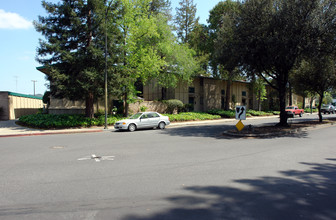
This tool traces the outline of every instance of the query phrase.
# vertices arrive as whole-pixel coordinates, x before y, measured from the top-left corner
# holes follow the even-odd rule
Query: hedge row
[[[20,117],[19,122],[23,125],[36,128],[47,129],[56,129],[77,127],[81,127],[102,126],[105,124],[105,115],[100,115],[95,118],[88,118],[83,115],[69,115],[65,114],[61,115],[45,114],[34,114]],[[214,109],[216,110],[211,110],[207,113],[191,112],[185,112],[177,114],[163,114],[168,116],[171,122],[184,121],[212,120],[216,119],[225,118],[235,118],[235,111],[231,110],[231,111],[218,110]],[[276,114],[280,114],[277,112],[261,112],[250,110],[249,109],[246,115],[248,117],[252,115],[257,116],[262,116]],[[107,119],[108,125],[113,125],[115,122],[123,119],[122,115],[109,115]]]
[[[101,126],[105,124],[105,116],[100,116],[96,118],[88,118],[83,115],[69,115],[65,114],[61,115],[45,114],[35,114],[33,115],[28,115],[20,117],[19,122],[24,125],[32,127],[45,129],[54,128],[59,129],[59,128],[82,127]],[[107,121],[109,125],[113,125],[114,123],[123,118],[120,116],[108,116]]]
[[[208,113],[211,114],[215,115],[219,115],[223,118],[235,118],[236,113],[235,112],[234,110],[230,110],[212,109],[214,110],[209,110]],[[271,111],[267,112],[261,111],[251,110],[247,110],[246,117],[257,116],[267,116],[278,115],[281,113],[278,111]]]
[[[218,115],[214,115],[205,113],[189,112],[182,112],[184,113],[174,114],[165,114],[163,115],[168,116],[171,122],[182,121],[188,121],[205,120],[211,120],[218,119],[222,118]]]

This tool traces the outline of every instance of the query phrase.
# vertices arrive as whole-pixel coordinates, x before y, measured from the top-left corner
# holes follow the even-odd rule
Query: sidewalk
[[[61,134],[81,133],[96,132],[101,132],[105,129],[101,128],[82,128],[62,129],[49,130],[37,129],[29,128],[21,126],[16,124],[16,120],[10,120],[8,121],[0,121],[0,138],[3,137],[8,137],[27,136],[40,135]]]
[[[36,129],[24,127],[16,124],[16,120],[11,120],[7,121],[0,121],[0,137],[7,137],[30,136],[40,135],[63,134],[84,133],[101,132],[105,131],[104,127],[82,128],[59,129],[51,130]],[[206,124],[215,124],[238,121],[235,119],[220,119],[216,120],[193,121],[181,122],[173,122],[167,127],[192,126]],[[251,120],[267,118],[275,118],[280,116],[268,116],[264,117],[255,117],[247,118],[247,120]],[[113,131],[114,127],[112,125],[108,127],[108,131]]]

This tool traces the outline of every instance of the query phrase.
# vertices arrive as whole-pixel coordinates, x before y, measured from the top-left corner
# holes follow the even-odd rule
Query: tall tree
[[[193,0],[180,0],[178,9],[177,7],[176,10],[176,15],[174,20],[175,22],[176,32],[178,37],[181,41],[183,43],[189,43],[190,37],[190,35],[193,30],[198,23],[199,18],[197,17],[196,16],[196,12],[197,10],[196,5]]]
[[[93,104],[95,99],[103,95],[104,81],[104,52],[105,44],[104,35],[107,28],[110,40],[119,32],[115,24],[115,20],[118,13],[115,11],[118,7],[118,1],[114,1],[110,2],[110,8],[113,12],[108,16],[109,24],[106,28],[104,22],[106,9],[107,6],[104,1],[96,0],[63,0],[59,3],[55,4],[42,1],[42,5],[48,14],[46,17],[39,16],[39,21],[34,22],[36,30],[44,36],[46,40],[40,40],[40,44],[37,50],[37,61],[44,65],[49,70],[48,78],[51,82],[50,87],[53,96],[60,97],[65,97],[74,100],[86,100],[86,116],[90,117],[94,117]],[[109,50],[108,63],[115,63],[117,58],[112,50]],[[110,41],[110,47],[115,42]]]
[[[235,35],[235,29],[237,25],[237,16],[239,16],[239,9],[240,3],[229,0],[220,2],[210,11],[209,23],[210,22],[209,26],[211,31],[211,39],[213,40],[212,47],[212,65],[216,65],[212,69],[216,71],[220,69],[219,73],[213,75],[227,80],[225,107],[226,111],[230,108],[231,92],[231,88],[232,82],[240,73],[239,68],[239,60],[240,58],[237,47],[237,39]]]
[[[208,70],[210,54],[210,47],[209,41],[210,43],[209,32],[209,28],[205,25],[201,24],[197,24],[193,30],[190,35],[189,46],[196,52],[196,56],[195,57],[198,61],[200,65],[200,69],[197,71],[197,75],[201,75],[204,76],[209,75]]]
[[[120,22],[120,26],[123,33],[123,62],[122,69],[126,84],[121,84],[125,89],[124,104],[125,102],[125,114],[127,114],[127,102],[135,95],[135,91],[134,83],[138,80],[145,84],[154,78],[160,85],[167,88],[176,86],[180,80],[189,81],[197,68],[197,62],[193,59],[194,51],[185,46],[178,44],[176,39],[173,34],[170,26],[168,25],[166,16],[160,13],[156,15],[151,12],[150,4],[150,0],[123,0],[123,18]]]
[[[300,84],[304,87],[306,91],[313,93],[317,93],[319,96],[319,103],[318,107],[319,113],[319,121],[322,122],[321,105],[322,105],[325,92],[330,91],[334,88],[336,88],[336,65],[335,58],[330,56],[326,56],[322,57],[320,56],[316,56],[309,59],[310,60],[305,60],[301,61],[298,67],[295,71],[295,80],[296,84]]]
[[[165,16],[168,19],[166,20],[170,20],[172,19],[171,10],[171,1],[169,0],[152,0],[150,3],[150,12],[155,15],[161,14]]]
[[[257,73],[266,80],[266,82],[278,91],[280,110],[280,121],[278,125],[283,126],[288,126],[287,121],[287,116],[285,111],[286,103],[286,89],[290,73],[294,66],[302,57],[308,51],[321,46],[317,42],[329,42],[334,45],[335,38],[329,36],[334,36],[335,24],[334,17],[335,4],[334,0],[315,0],[307,1],[285,0],[247,0],[243,5],[241,11],[236,35],[239,40],[239,46],[243,64],[249,71]]]

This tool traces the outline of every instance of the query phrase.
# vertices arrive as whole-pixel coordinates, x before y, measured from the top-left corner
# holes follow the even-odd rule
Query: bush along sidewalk
[[[223,118],[235,118],[236,113],[235,112],[234,110],[229,110],[215,109],[211,109],[213,110],[209,110],[208,113],[214,115],[219,115]],[[267,116],[278,115],[281,113],[278,111],[270,111],[266,112],[262,111],[258,111],[249,109],[246,113],[246,117],[257,116]]]
[[[23,116],[19,118],[19,124],[26,126],[35,128],[48,129],[55,129],[70,128],[81,127],[102,126],[105,124],[105,116],[99,116],[96,118],[88,118],[83,115],[72,115],[64,114],[60,115],[46,114],[36,114],[30,115]],[[123,117],[119,115],[115,115],[111,116],[109,115],[107,119],[108,125],[113,125],[117,121],[122,119]]]
[[[97,115],[96,118],[88,118],[83,115],[71,115],[65,114],[61,115],[45,114],[34,114],[34,115],[21,116],[18,123],[24,126],[43,129],[58,129],[82,127],[103,126],[105,123],[105,115]],[[235,118],[235,111],[211,110],[207,113],[195,112],[184,112],[177,114],[163,114],[168,116],[171,122],[195,121],[206,120],[213,120],[223,118]],[[249,117],[252,115],[257,116],[264,116],[276,114],[278,113],[274,112],[263,112],[253,111],[249,110],[246,115]],[[120,120],[124,119],[124,117],[120,115],[108,115],[107,121],[110,126],[116,122]]]
[[[171,122],[175,122],[190,121],[208,120],[220,119],[222,117],[219,115],[214,115],[205,113],[195,112],[181,112],[183,113],[175,114],[165,114],[163,115],[168,116]]]

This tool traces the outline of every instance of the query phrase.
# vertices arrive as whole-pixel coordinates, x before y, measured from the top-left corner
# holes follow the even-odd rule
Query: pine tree
[[[198,23],[199,18],[197,17],[196,16],[196,12],[197,10],[196,5],[193,0],[181,0],[179,3],[180,7],[176,9],[176,15],[174,20],[176,25],[176,30],[178,38],[180,39],[182,43],[189,43],[190,37],[190,35],[193,30]]]
[[[50,88],[53,96],[58,97],[64,97],[73,100],[86,100],[86,117],[94,117],[93,105],[95,100],[99,97],[103,95],[105,59],[104,60],[105,36],[105,31],[107,30],[109,42],[108,60],[109,66],[117,62],[115,55],[117,47],[113,47],[117,40],[118,30],[114,22],[117,16],[118,2],[113,0],[109,3],[108,11],[113,11],[107,17],[107,6],[105,1],[97,0],[63,0],[59,3],[55,4],[42,1],[42,5],[48,13],[46,17],[39,16],[39,21],[34,21],[35,29],[44,36],[46,40],[40,40],[40,44],[37,50],[37,60],[48,69],[48,79],[51,83]],[[105,27],[105,19],[108,19],[107,25]]]
[[[171,1],[169,0],[152,0],[150,3],[150,10],[154,15],[163,14],[169,21],[172,17],[171,12]]]

